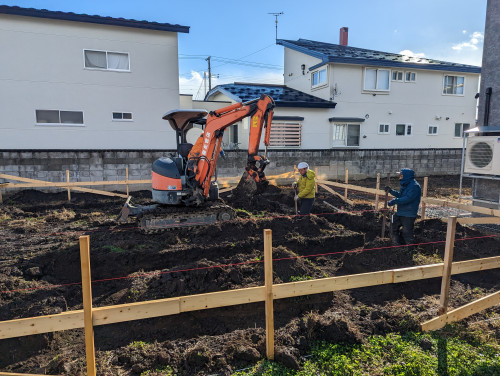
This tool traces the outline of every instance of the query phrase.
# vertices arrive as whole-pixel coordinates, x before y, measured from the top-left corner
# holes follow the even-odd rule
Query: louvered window
[[[301,148],[302,128],[302,123],[281,122],[277,123],[273,122],[272,124],[270,136],[270,147],[277,148]]]

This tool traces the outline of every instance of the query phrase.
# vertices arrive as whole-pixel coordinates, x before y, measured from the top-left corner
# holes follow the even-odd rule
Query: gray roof
[[[207,94],[205,99],[214,94],[219,92],[238,102],[246,102],[258,98],[263,94],[268,95],[272,97],[277,107],[335,108],[336,103],[319,98],[283,85],[256,84],[250,83],[235,83],[219,85],[214,88]]]
[[[50,11],[45,9],[23,8],[15,6],[10,6],[0,5],[0,14],[8,14],[22,16],[70,21],[92,23],[116,26],[137,28],[153,30],[189,33],[189,27],[175,24],[151,22],[149,21],[141,21],[130,19],[107,17],[97,15],[77,14],[70,12]]]
[[[473,73],[481,73],[481,67],[442,61],[425,58],[413,57],[392,53],[365,49],[302,39],[296,41],[279,39],[277,44],[308,55],[321,59],[322,63],[308,69],[313,69],[326,63],[339,63],[391,67],[399,67],[407,69],[421,69],[447,71]]]

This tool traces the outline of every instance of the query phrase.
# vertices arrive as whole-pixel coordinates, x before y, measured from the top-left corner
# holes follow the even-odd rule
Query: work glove
[[[384,190],[386,193],[391,193],[389,192],[393,189],[389,186],[386,186],[385,185]]]
[[[292,188],[296,189],[297,187],[297,182],[293,182],[292,184]]]
[[[298,195],[295,195],[294,198],[295,202],[296,201],[299,199]]]
[[[397,203],[396,199],[391,199],[393,200],[391,200],[386,204],[390,207],[396,205]]]

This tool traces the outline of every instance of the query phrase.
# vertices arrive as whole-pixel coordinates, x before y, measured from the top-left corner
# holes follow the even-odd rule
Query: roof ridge
[[[17,6],[0,5],[0,14],[6,14],[31,17],[55,19],[68,21],[85,22],[127,27],[132,27],[166,31],[182,32],[189,33],[189,26],[185,26],[174,24],[143,20],[129,19],[124,18],[98,15],[93,15],[81,13],[67,12],[33,8],[25,8]]]

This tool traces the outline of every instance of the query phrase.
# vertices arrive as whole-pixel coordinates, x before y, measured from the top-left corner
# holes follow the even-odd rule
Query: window
[[[131,121],[133,120],[132,115],[132,113],[122,112],[113,112],[112,115],[113,120],[116,121]]]
[[[463,133],[464,132],[470,128],[470,124],[468,123],[455,123],[455,128],[454,137],[462,137]]]
[[[121,71],[130,71],[130,66],[129,57],[128,53],[123,53],[103,51],[84,50],[84,64],[85,68],[92,69],[108,70]]]
[[[386,69],[365,68],[364,86],[364,90],[381,91],[389,91],[389,83],[390,71]]]
[[[290,123],[286,122],[278,123],[273,122],[271,128],[270,137],[270,141],[269,146],[279,148],[288,148],[293,147],[297,148],[301,146],[301,130],[302,126],[301,123]]]
[[[83,112],[79,111],[72,111],[50,110],[36,110],[36,124],[59,125],[83,125]]]
[[[390,132],[390,128],[389,124],[386,124],[380,123],[378,133],[381,134],[389,134]]]
[[[360,124],[333,124],[333,147],[352,146],[359,146],[360,132]]]
[[[403,81],[403,72],[401,71],[392,71],[392,81]]]
[[[434,125],[429,125],[428,128],[428,133],[426,134],[431,135],[437,135],[438,133],[438,126]]]
[[[448,95],[463,95],[464,93],[464,76],[449,76],[445,75],[444,77],[443,86],[443,94]]]
[[[410,124],[396,124],[396,136],[410,136],[412,133],[412,125]]]
[[[327,83],[327,72],[326,68],[319,70],[312,73],[312,87],[314,87],[324,85]]]
[[[416,73],[414,72],[406,72],[405,75],[405,82],[415,82],[416,80]]]

